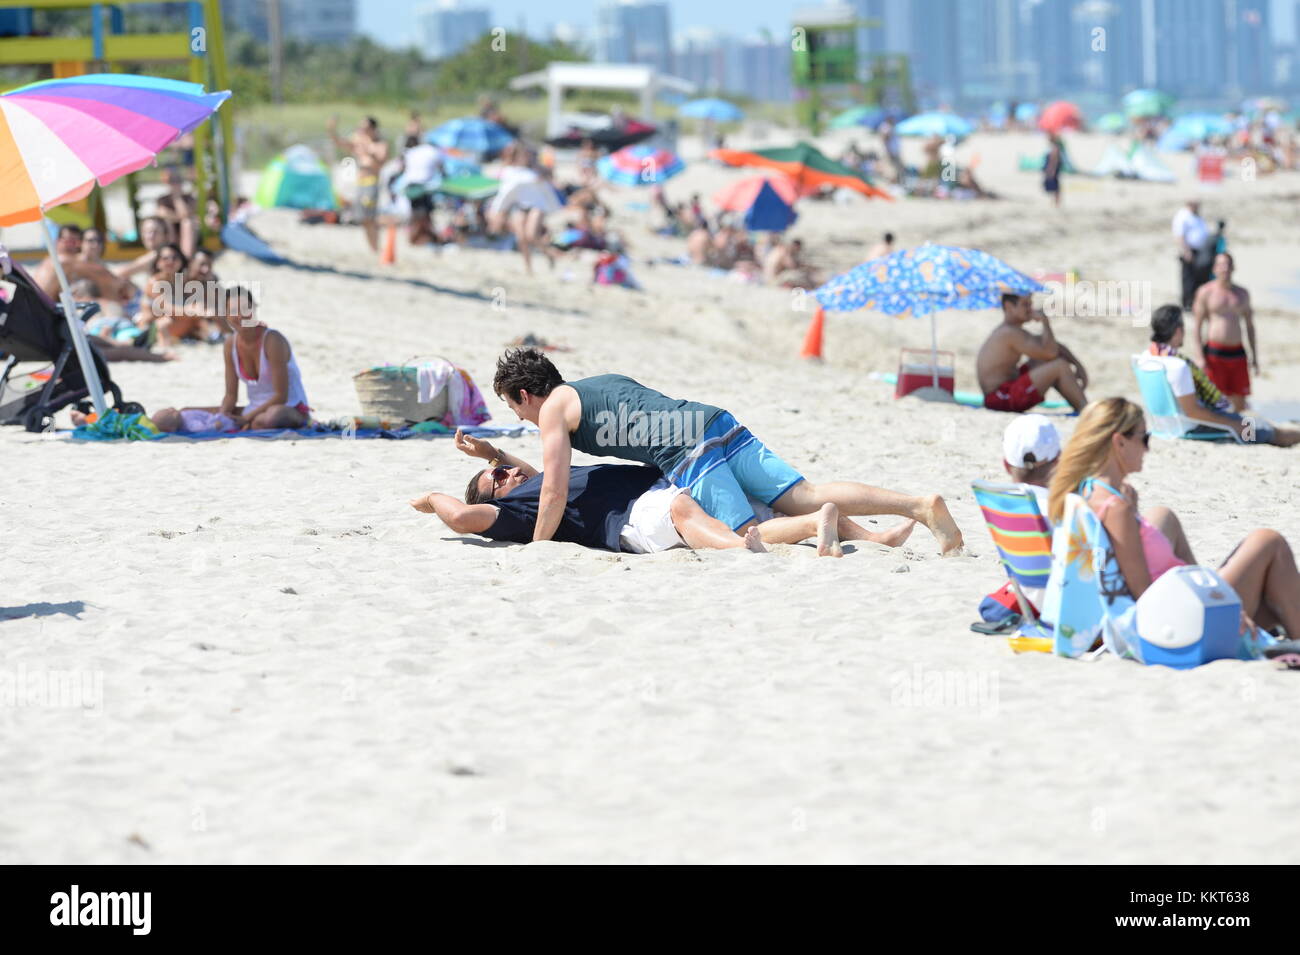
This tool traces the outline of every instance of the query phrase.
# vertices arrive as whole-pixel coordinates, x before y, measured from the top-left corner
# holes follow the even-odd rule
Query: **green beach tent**
[[[308,146],[294,145],[271,161],[260,178],[254,198],[255,203],[262,208],[337,209],[339,205],[335,196],[328,167]]]

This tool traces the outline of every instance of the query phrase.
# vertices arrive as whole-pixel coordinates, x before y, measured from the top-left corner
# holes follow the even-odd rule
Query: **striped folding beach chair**
[[[1027,485],[984,481],[974,481],[971,486],[1021,609],[1022,636],[1038,638],[1050,636],[1051,625],[1040,619],[1034,611],[1031,598],[1036,598],[1039,606],[1051,571],[1052,529],[1039,507],[1036,495]]]

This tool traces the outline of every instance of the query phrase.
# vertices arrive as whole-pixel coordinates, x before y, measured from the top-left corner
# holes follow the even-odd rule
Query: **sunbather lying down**
[[[907,539],[916,523],[910,519],[885,532],[871,532],[839,513],[834,504],[827,503],[816,513],[798,516],[773,516],[740,535],[709,515],[681,488],[670,486],[657,469],[640,465],[600,465],[572,468],[565,513],[554,539],[612,551],[652,553],[683,546],[695,549],[745,549],[765,553],[767,543],[797,543],[815,537],[819,556],[842,557],[841,540],[866,540],[897,547]],[[526,462],[458,431],[455,439],[457,448],[470,456],[487,460],[490,466],[476,473],[468,485],[464,501],[434,491],[411,500],[411,506],[424,513],[436,513],[453,532],[477,534],[496,540],[524,543],[532,541],[542,483],[540,473]]]

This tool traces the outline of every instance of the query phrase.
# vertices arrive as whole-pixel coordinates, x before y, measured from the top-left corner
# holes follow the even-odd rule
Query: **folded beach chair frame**
[[[45,431],[52,422],[54,413],[74,403],[84,411],[90,411],[89,391],[61,306],[49,299],[25,270],[16,265],[5,280],[15,286],[11,301],[0,303],[0,393],[0,425],[21,425],[31,432]],[[31,390],[16,398],[5,394],[10,390],[12,373],[18,362],[41,362],[52,364],[51,373],[43,388]],[[113,381],[103,357],[92,346],[90,351],[101,382],[114,407],[124,413],[144,410],[133,403],[124,403],[120,389]],[[84,320],[96,312],[99,306],[92,304],[83,305],[77,320]]]
[[[1230,426],[1191,419],[1182,413],[1165,373],[1164,359],[1158,356],[1141,354],[1132,356],[1131,363],[1147,413],[1151,421],[1152,433],[1160,438],[1174,439],[1179,438],[1216,441],[1231,440],[1244,445],[1244,440]]]

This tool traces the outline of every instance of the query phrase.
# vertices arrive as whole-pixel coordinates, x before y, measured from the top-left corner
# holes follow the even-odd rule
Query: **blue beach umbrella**
[[[864,308],[890,315],[931,316],[932,366],[936,369],[934,384],[937,389],[937,331],[933,314],[946,309],[981,310],[999,308],[1003,293],[1027,294],[1044,290],[1042,284],[983,251],[927,243],[914,249],[900,250],[882,258],[869,261],[831,279],[812,293],[821,307],[830,311],[851,311]]]
[[[749,231],[783,232],[793,224],[797,217],[791,206],[785,202],[768,181],[763,183],[744,215],[743,222],[744,228]]]
[[[967,120],[953,114],[944,112],[928,112],[913,116],[899,123],[895,129],[899,136],[926,137],[937,135],[944,137],[953,135],[960,139],[970,135],[974,128]]]
[[[742,120],[744,113],[738,107],[727,101],[714,98],[704,98],[691,101],[683,105],[679,110],[679,114],[683,117],[721,122],[732,122]]]
[[[1039,107],[1036,103],[1028,102],[1022,102],[1016,106],[1015,115],[1016,121],[1024,125],[1032,124],[1036,122],[1040,112]]]
[[[515,137],[505,128],[494,122],[476,117],[461,117],[444,123],[427,133],[425,137],[426,142],[447,149],[454,149],[489,157],[501,152]]]

